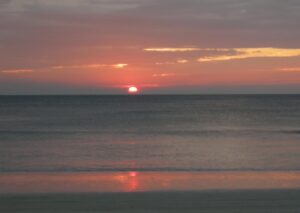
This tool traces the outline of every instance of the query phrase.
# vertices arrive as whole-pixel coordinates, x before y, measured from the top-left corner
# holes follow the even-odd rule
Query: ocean
[[[155,172],[250,171],[300,171],[300,95],[156,95],[133,95],[131,96],[0,96],[0,172],[4,173],[83,172],[122,172],[126,171]]]
[[[209,213],[224,212],[243,212],[247,213],[270,212],[300,212],[300,95],[213,95],[151,96],[133,95],[131,96],[0,96],[0,212],[11,213],[21,213],[25,212],[40,213],[60,212],[65,213],[108,212],[129,213],[205,212]]]

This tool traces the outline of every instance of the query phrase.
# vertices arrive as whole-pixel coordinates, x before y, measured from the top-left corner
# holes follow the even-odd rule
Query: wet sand
[[[8,195],[0,195],[0,212],[11,213],[25,213],[23,212],[38,213],[63,213],[80,212],[85,213],[104,212],[131,212],[135,213],[154,212],[162,213],[169,212],[202,212],[206,213],[221,212],[228,212],[232,213],[236,212],[253,213],[268,212],[276,213],[281,212],[296,213],[300,212],[300,190],[238,190],[236,191],[217,191],[185,192],[147,192],[125,193],[105,193],[99,194],[95,193],[79,194],[54,194]]]
[[[82,172],[76,173],[9,173],[2,173],[0,176],[0,194],[45,193],[94,193],[127,192],[143,192],[166,191],[196,191],[219,190],[254,190],[295,189],[300,189],[300,172],[296,171],[259,172],[255,171],[239,172],[231,172],[227,171],[215,172],[145,172],[130,171],[126,172],[94,172],[86,173]]]
[[[267,212],[274,213],[279,212],[300,213],[300,172],[294,172],[140,172],[132,171],[130,172],[62,173],[8,173],[0,175],[0,212],[7,213],[61,213],[80,212],[84,213],[103,212],[131,212],[135,213],[152,212],[158,213],[163,212],[233,212]]]

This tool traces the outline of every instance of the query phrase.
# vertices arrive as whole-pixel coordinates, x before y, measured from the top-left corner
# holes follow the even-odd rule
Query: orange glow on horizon
[[[93,88],[100,93],[109,93],[128,94],[133,95],[142,93],[177,93],[183,91],[195,93],[202,93],[203,89],[209,93],[211,87],[213,91],[220,91],[227,88],[238,91],[243,87],[245,91],[262,90],[265,88],[280,88],[299,84],[299,63],[295,57],[300,53],[300,49],[256,48],[236,48],[222,49],[217,48],[213,49],[201,49],[202,52],[198,54],[193,51],[192,55],[187,54],[181,55],[184,49],[162,49],[163,53],[154,50],[152,54],[141,54],[140,50],[136,50],[127,54],[121,59],[114,56],[107,57],[100,61],[90,59],[88,60],[80,59],[69,62],[68,60],[60,63],[39,68],[28,66],[10,67],[0,70],[0,74],[4,81],[23,80],[29,81],[34,84],[45,85],[46,91],[51,90],[52,85],[61,85],[62,91],[66,86],[76,90],[85,90],[85,88]],[[285,63],[282,58],[290,58],[290,63]],[[232,61],[224,66],[225,61]]]

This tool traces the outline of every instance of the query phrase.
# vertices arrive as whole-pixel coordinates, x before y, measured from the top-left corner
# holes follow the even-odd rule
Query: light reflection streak
[[[114,179],[116,180],[123,185],[123,190],[127,192],[131,192],[138,191],[139,183],[138,177],[138,173],[133,171],[125,174],[119,174],[115,175]]]

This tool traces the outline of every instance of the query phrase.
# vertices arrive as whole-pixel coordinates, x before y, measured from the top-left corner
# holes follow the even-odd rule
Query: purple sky
[[[0,0],[0,94],[124,94],[129,86],[137,86],[144,94],[153,94],[172,93],[176,94],[191,93],[195,94],[210,93],[300,93],[300,0],[294,0],[96,0]]]

